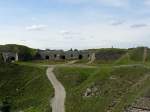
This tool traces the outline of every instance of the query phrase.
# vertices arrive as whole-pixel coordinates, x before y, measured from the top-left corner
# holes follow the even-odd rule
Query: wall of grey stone
[[[70,60],[85,59],[88,59],[86,60],[90,59],[91,53],[89,51],[85,51],[71,50],[67,51],[59,50],[42,50],[40,51],[39,52],[40,56],[41,54],[41,59],[46,60],[44,59],[51,60],[65,60],[63,59]]]
[[[96,52],[95,54],[96,60],[117,60],[118,59],[126,53],[123,51],[99,51],[101,52]]]
[[[80,51],[79,55],[83,56],[82,57],[82,59],[86,60],[90,60],[90,58],[92,55],[92,53],[88,51]]]
[[[40,50],[42,51],[38,51],[41,56],[41,59],[46,60],[44,59],[49,60],[60,60],[64,54],[64,51],[60,50]]]
[[[4,62],[18,61],[18,53],[8,52],[3,52],[2,55]]]
[[[66,51],[65,54],[66,59],[69,60],[74,60],[78,59],[79,55],[79,52],[77,51],[73,51],[69,50],[71,51]]]

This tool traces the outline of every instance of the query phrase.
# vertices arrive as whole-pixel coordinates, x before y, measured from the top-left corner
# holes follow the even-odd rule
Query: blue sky
[[[140,46],[150,46],[150,0],[0,0],[0,44],[10,44],[8,43],[28,45],[30,47],[46,49],[44,48],[57,49],[67,49],[74,48],[83,49],[92,48],[111,47],[111,46],[123,48],[133,47]]]

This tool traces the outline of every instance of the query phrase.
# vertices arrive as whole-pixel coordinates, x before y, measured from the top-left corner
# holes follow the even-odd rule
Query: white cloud
[[[49,27],[49,30],[45,30],[44,32],[33,32],[25,31],[24,28],[25,27],[21,28],[20,27],[16,28],[2,29],[0,32],[0,38],[2,41],[1,40],[0,44],[11,43],[22,44],[27,45],[31,47],[37,48],[62,49],[68,49],[72,48],[85,49],[89,48],[108,47],[112,47],[110,46],[119,47],[130,47],[138,45],[150,45],[148,36],[150,35],[149,31],[149,27],[143,28],[130,28],[131,23],[126,23],[124,24],[114,28],[114,26],[102,23],[100,24],[94,23],[96,24],[89,24],[91,23],[84,25],[80,24],[69,26],[62,27],[58,26],[53,26]],[[143,43],[142,39],[143,40],[145,41]],[[139,23],[141,22],[136,22]],[[63,29],[65,30],[60,30]]]
[[[111,25],[114,26],[118,26],[124,24],[126,22],[123,20],[113,20],[112,22],[111,20]]]
[[[82,33],[79,32],[67,30],[62,30],[61,29],[60,34],[65,35],[80,35]]]
[[[141,28],[148,27],[148,25],[146,24],[134,24],[130,26],[132,27],[130,28]]]
[[[41,25],[43,24],[35,25],[37,24],[29,26],[28,27],[27,25],[26,30],[31,31],[39,31],[44,30],[49,26],[45,25]]]
[[[66,40],[70,39],[68,40],[72,39],[70,40],[74,39],[78,39],[83,40],[84,39],[82,33],[80,32],[67,30],[61,30],[60,32],[60,36],[64,39],[68,39]]]

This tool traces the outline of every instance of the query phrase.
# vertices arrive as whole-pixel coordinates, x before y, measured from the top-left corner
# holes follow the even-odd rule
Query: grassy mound
[[[62,81],[65,86],[67,86],[66,89],[70,89],[69,90],[80,85],[80,84],[86,80],[87,80],[87,79],[90,75],[92,73],[97,69],[95,68],[88,68],[72,67],[67,68],[69,67],[56,67],[54,71],[60,81]]]
[[[114,63],[116,64],[128,64],[139,63],[143,63],[144,57],[144,51],[145,47],[139,47],[135,48],[132,48],[128,50],[129,51]],[[150,49],[149,48],[145,48],[147,49],[145,55],[145,62],[149,62],[150,60]]]
[[[95,62],[97,64],[108,64],[113,63],[125,54],[127,51],[126,49],[122,49],[112,48],[105,48],[101,49],[96,49],[91,51],[97,52],[95,54],[96,59]]]
[[[37,50],[36,50],[32,48],[27,47],[22,45],[10,44],[6,44],[8,45],[0,45],[0,52],[17,52],[19,55],[19,60],[25,60],[23,61],[27,60],[30,60],[36,57],[37,53]]]
[[[150,48],[147,48],[147,53],[146,62],[150,62]]]
[[[137,48],[136,48],[129,50],[130,59],[134,61],[143,61],[144,47],[139,47]]]
[[[131,65],[129,66],[111,67],[107,66],[97,69],[99,68],[80,68],[60,67],[55,69],[55,72],[58,79],[62,82],[65,87],[67,91],[66,110],[66,112],[106,112],[109,110],[112,112],[123,112],[124,107],[125,108],[134,101],[136,97],[137,97],[141,94],[149,87],[150,81],[149,75],[147,75],[150,71],[150,70],[142,65],[133,66]],[[88,96],[84,96],[86,91],[91,88],[96,88],[96,93],[98,93],[99,94],[91,93],[95,95]]]
[[[65,60],[56,61],[52,60],[34,60],[30,61],[23,61],[15,62],[22,65],[33,65],[31,66],[36,65],[50,65],[63,64],[67,63],[67,61]]]
[[[45,74],[46,69],[44,67],[42,68],[27,66],[11,64],[3,64],[5,65],[0,65],[0,102],[2,107],[2,102],[7,102],[5,101],[6,99],[8,103],[9,101],[9,106],[11,107],[11,111],[15,111],[34,112],[50,112],[51,110],[49,103],[49,100],[50,98],[53,94],[53,90],[51,85],[46,76],[46,72]]]

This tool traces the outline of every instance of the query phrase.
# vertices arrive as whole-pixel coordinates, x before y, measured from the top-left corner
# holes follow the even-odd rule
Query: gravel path
[[[47,74],[48,78],[52,84],[54,88],[55,92],[55,95],[52,101],[52,112],[65,112],[65,104],[64,106],[66,96],[66,92],[62,84],[58,81],[53,72],[54,67],[49,67],[47,70]]]

